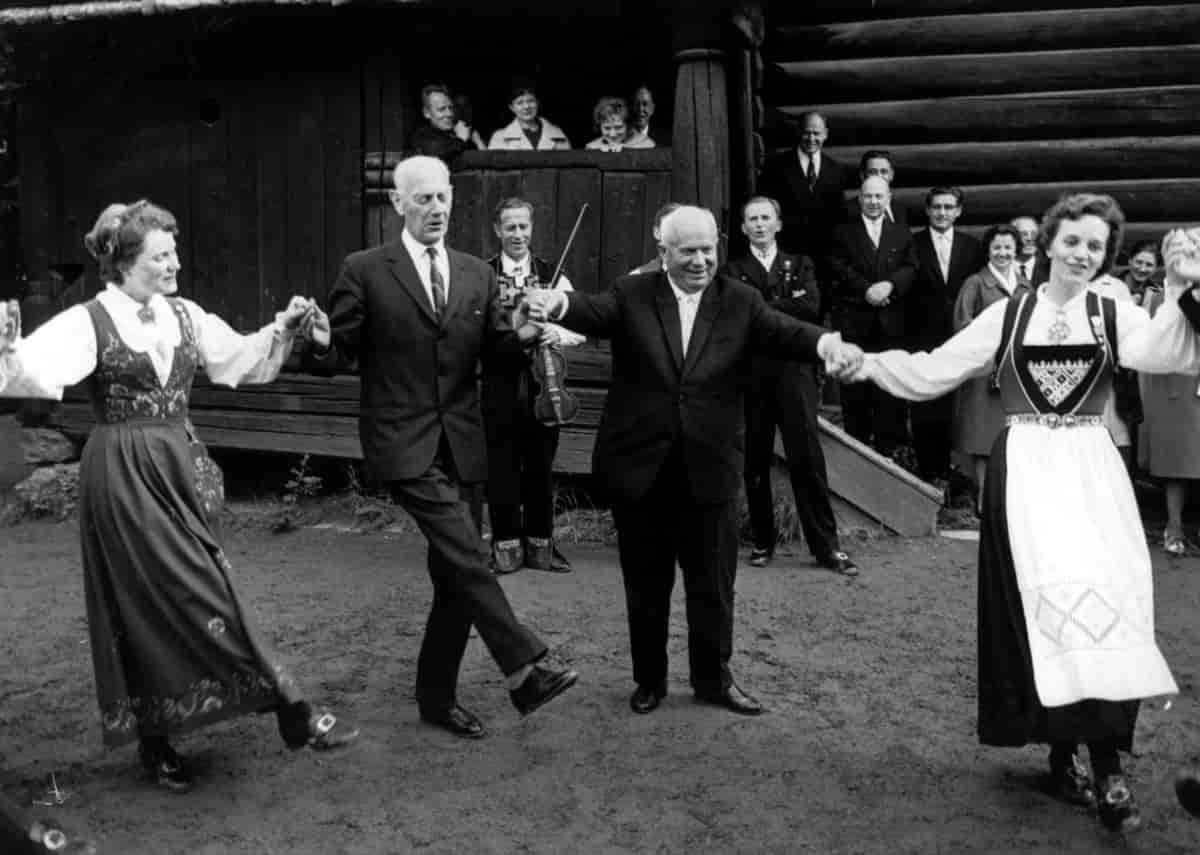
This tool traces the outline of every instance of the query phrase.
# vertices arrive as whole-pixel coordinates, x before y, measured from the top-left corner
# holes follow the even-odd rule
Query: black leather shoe
[[[662,686],[652,688],[644,687],[639,685],[631,695],[629,703],[632,711],[639,714],[646,714],[655,710],[666,695],[666,688]]]
[[[525,538],[524,545],[524,566],[533,569],[552,572],[565,573],[572,571],[571,565],[561,554],[550,538],[533,538]]]
[[[1089,772],[1077,755],[1072,754],[1069,762],[1057,768],[1052,766],[1051,771],[1054,795],[1067,803],[1087,807],[1095,806],[1097,802],[1095,789]]]
[[[486,731],[480,719],[472,713],[459,705],[454,705],[447,709],[436,713],[421,713],[421,720],[446,730],[457,736],[473,739],[480,739],[486,735]]]
[[[722,706],[736,713],[744,715],[760,715],[763,711],[763,707],[756,699],[742,691],[738,686],[732,684],[726,688],[715,692],[695,692],[695,698],[699,701]]]
[[[1098,815],[1103,825],[1108,829],[1124,833],[1135,831],[1141,827],[1140,812],[1124,774],[1107,775],[1098,785]]]
[[[761,549],[756,547],[752,549],[749,559],[750,566],[755,567],[765,567],[769,565],[773,558],[773,550],[767,549]]]
[[[143,745],[139,745],[140,759],[145,770],[158,787],[173,794],[185,794],[193,788],[194,779],[177,753],[168,745],[150,750]]]
[[[528,715],[573,686],[578,681],[578,673],[568,668],[557,669],[536,663],[529,674],[517,689],[510,691],[510,698],[521,715]]]
[[[1193,816],[1200,817],[1200,769],[1190,767],[1178,772],[1174,785],[1177,799],[1182,807]]]
[[[817,560],[819,565],[848,577],[853,577],[859,574],[857,566],[844,551],[839,550]]]
[[[523,565],[524,551],[521,541],[517,539],[494,542],[491,560],[491,565],[494,573],[498,575],[513,573],[521,569]]]

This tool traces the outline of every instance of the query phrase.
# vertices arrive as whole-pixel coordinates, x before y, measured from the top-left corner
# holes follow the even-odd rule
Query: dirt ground
[[[765,703],[769,714],[751,720],[694,702],[687,687],[682,595],[677,590],[673,622],[671,695],[652,716],[632,716],[625,615],[614,547],[572,544],[576,571],[568,576],[524,571],[502,580],[518,611],[582,677],[577,688],[523,721],[516,713],[482,644],[473,639],[462,671],[460,700],[486,720],[491,736],[479,742],[462,741],[419,723],[412,697],[415,656],[430,595],[421,542],[411,534],[307,527],[280,534],[251,521],[255,507],[245,506],[227,540],[243,595],[261,617],[265,632],[317,700],[361,724],[361,744],[337,757],[285,751],[269,717],[223,724],[178,741],[200,771],[197,789],[184,797],[160,793],[139,776],[131,749],[108,751],[99,745],[74,522],[28,522],[0,529],[0,789],[27,802],[43,793],[52,773],[70,797],[56,812],[71,827],[89,829],[108,853],[391,855],[395,853],[839,853],[1192,853],[1200,850],[1200,825],[1175,804],[1171,783],[1177,768],[1200,753],[1197,676],[1200,671],[1200,559],[1156,560],[1159,637],[1183,691],[1172,707],[1144,706],[1135,758],[1127,763],[1147,824],[1128,840],[1109,834],[1085,811],[1058,803],[1043,792],[1044,750],[983,749],[974,740],[975,543],[956,540],[881,538],[849,544],[864,573],[854,581],[815,568],[799,547],[767,569],[739,569],[734,668],[738,681]]]

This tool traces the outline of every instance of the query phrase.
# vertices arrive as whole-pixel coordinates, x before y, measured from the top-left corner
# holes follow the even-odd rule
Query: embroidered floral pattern
[[[1030,374],[1038,386],[1042,394],[1050,405],[1056,407],[1072,393],[1085,379],[1092,366],[1091,360],[1055,360],[1039,361],[1029,360],[1028,365]]]
[[[195,441],[191,446],[196,487],[205,513],[210,517],[223,507],[225,496],[223,474],[219,466],[209,457],[203,444]]]
[[[181,340],[175,351],[170,374],[165,385],[160,383],[152,362],[147,354],[134,351],[117,335],[110,322],[98,331],[100,341],[98,365],[92,376],[94,404],[98,421],[105,423],[117,423],[134,419],[170,419],[186,417],[188,400],[199,355],[194,333],[186,310],[178,300],[169,300],[170,304],[178,317],[181,331]]]

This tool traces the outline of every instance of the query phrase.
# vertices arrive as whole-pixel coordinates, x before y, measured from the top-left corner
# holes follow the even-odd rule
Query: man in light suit
[[[405,221],[401,239],[348,256],[329,298],[329,314],[313,313],[314,367],[328,369],[356,359],[362,378],[360,433],[366,464],[387,487],[395,502],[411,514],[429,543],[428,568],[435,592],[417,665],[417,702],[422,719],[463,737],[483,737],[484,725],[456,700],[457,676],[472,624],[504,674],[513,703],[522,714],[529,713],[576,683],[577,673],[542,662],[548,647],[520,623],[490,568],[480,535],[480,502],[465,502],[460,491],[486,478],[486,445],[476,381],[480,360],[522,360],[522,345],[501,311],[496,273],[481,260],[444,246],[453,198],[449,172],[442,160],[419,155],[400,162],[395,169],[392,202]]]
[[[596,295],[545,290],[529,298],[529,316],[536,321],[553,320],[586,336],[611,338],[612,379],[596,441],[592,475],[612,498],[629,617],[635,688],[629,703],[635,713],[650,713],[667,693],[669,610],[677,562],[682,570],[686,592],[690,678],[696,699],[748,715],[760,714],[762,706],[735,684],[730,668],[737,541],[735,502],[740,485],[743,453],[743,393],[755,355],[802,361],[825,359],[829,369],[839,374],[861,363],[861,350],[844,345],[837,335],[769,308],[757,289],[736,280],[715,275],[719,228],[710,210],[684,205],[662,221],[661,271],[618,278],[610,291]]]
[[[908,349],[928,351],[940,346],[953,334],[953,308],[963,281],[978,270],[984,262],[979,242],[970,235],[953,227],[963,210],[964,194],[959,187],[934,187],[926,195],[926,211],[930,226],[914,235],[918,266],[913,288],[907,298],[906,331]],[[954,395],[950,393],[931,401],[915,402],[910,405],[910,415],[919,475],[926,481],[947,480],[949,475]]]
[[[830,499],[826,467],[817,419],[818,389],[815,364],[760,358],[754,360],[745,406],[746,422],[744,482],[754,544],[749,560],[750,566],[765,567],[773,560],[777,536],[770,474],[775,455],[775,436],[777,428],[782,436],[797,514],[810,551],[820,565],[851,577],[859,570],[840,545],[835,517]],[[782,224],[778,202],[758,195],[750,199],[742,208],[742,230],[751,244],[747,255],[727,262],[722,272],[756,288],[770,307],[800,320],[818,323],[820,295],[810,258],[779,251],[776,238]]]
[[[915,279],[917,262],[911,234],[907,228],[887,220],[884,213],[890,198],[889,186],[882,177],[872,176],[863,182],[859,195],[860,214],[855,221],[836,227],[830,261],[835,280],[832,308],[833,326],[846,340],[872,352],[905,346],[905,298]],[[845,430],[860,441],[872,444],[878,452],[888,457],[907,439],[906,410],[904,403],[883,391],[863,384],[846,384],[841,389]]]
[[[757,192],[777,200],[783,212],[780,246],[786,252],[806,255],[814,260],[817,281],[823,295],[821,318],[828,312],[832,273],[828,261],[834,228],[847,219],[843,191],[854,185],[853,172],[822,151],[829,134],[825,118],[820,113],[812,112],[801,116],[797,147],[767,156],[758,179]]]

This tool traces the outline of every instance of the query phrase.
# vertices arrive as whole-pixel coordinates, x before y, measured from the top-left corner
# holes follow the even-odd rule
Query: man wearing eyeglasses
[[[930,226],[914,235],[918,263],[916,279],[908,297],[906,329],[913,350],[930,350],[943,344],[953,333],[952,317],[955,301],[965,279],[980,268],[983,262],[981,246],[974,237],[953,227],[963,211],[964,193],[959,187],[935,187],[927,193],[925,208]],[[910,417],[919,473],[924,480],[932,482],[946,480],[949,474],[953,411],[953,394],[948,394],[931,401],[910,404]]]

